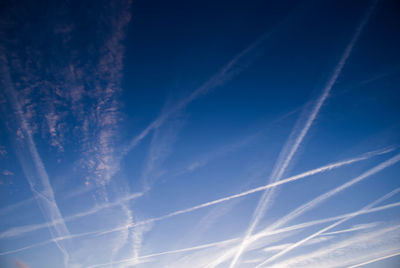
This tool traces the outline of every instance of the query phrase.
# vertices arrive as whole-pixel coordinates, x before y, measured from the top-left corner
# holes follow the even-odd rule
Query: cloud
[[[358,26],[352,38],[348,44],[344,52],[334,70],[331,76],[324,87],[320,96],[317,100],[300,131],[294,129],[290,135],[288,140],[285,146],[281,152],[270,178],[270,183],[278,181],[282,178],[292,159],[307,134],[313,123],[319,113],[322,106],[329,95],[331,90],[343,69],[343,68],[351,53],[363,29],[367,23],[375,6],[375,4],[370,7]],[[268,208],[270,206],[275,194],[275,189],[271,189],[265,191],[260,199],[258,204],[254,212],[248,228],[245,232],[242,245],[237,252],[230,265],[230,268],[235,267],[239,261],[240,257],[245,250],[246,245],[246,241],[251,235]]]
[[[15,175],[14,174],[14,173],[8,170],[4,170],[3,172],[2,170],[2,175],[9,176]]]

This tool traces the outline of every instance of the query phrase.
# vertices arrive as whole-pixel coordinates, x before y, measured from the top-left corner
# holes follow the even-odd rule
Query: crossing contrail
[[[271,176],[270,181],[271,182],[279,181],[282,177],[299,147],[314,121],[326,99],[328,98],[329,94],[337,79],[342,71],[344,66],[352,51],[354,46],[358,39],[363,29],[367,23],[372,12],[376,4],[376,1],[368,10],[355,32],[334,70],[330,78],[324,88],[321,95],[317,100],[305,124],[297,137],[292,141],[291,139],[295,132],[294,129],[285,147],[282,151],[280,157],[283,161],[282,162],[278,161]],[[237,252],[230,265],[230,268],[234,268],[238,262],[240,257],[244,251],[248,240],[257,225],[265,213],[267,207],[274,197],[274,189],[266,190],[260,200],[256,208],[248,228],[245,233],[242,244]]]
[[[29,152],[29,157],[34,162],[31,164],[27,161],[25,161],[21,154],[19,155],[22,167],[29,184],[32,192],[44,216],[54,223],[49,229],[52,237],[66,236],[70,235],[69,231],[65,223],[56,201],[53,189],[50,182],[48,175],[33,138],[31,129],[18,100],[12,83],[6,59],[1,56],[1,67],[3,75],[3,85],[9,96],[14,109],[22,131],[24,136],[24,141]],[[57,242],[55,243],[64,256],[64,266],[67,267],[69,260],[69,255],[64,245]]]
[[[369,209],[386,200],[396,194],[400,192],[400,188],[397,188],[389,193],[367,205],[352,215],[347,216],[340,220],[335,222],[332,224],[318,231],[282,250],[264,261],[256,266],[255,268],[258,268],[274,260],[292,250],[302,245],[308,241],[318,236],[351,219],[361,214],[365,211]]]
[[[131,228],[138,225],[151,223],[194,211],[203,208],[211,206],[234,199],[252,194],[263,191],[267,189],[276,187],[280,185],[284,184],[298,180],[314,175],[347,165],[360,161],[365,160],[373,156],[387,153],[393,151],[395,147],[389,147],[389,148],[381,150],[369,152],[358,157],[334,163],[329,164],[315,169],[307,171],[303,173],[289,177],[273,183],[262,186],[237,194],[218,199],[185,209],[176,211],[162,216],[153,218],[139,222],[126,226],[122,226],[106,231],[105,231],[100,234],[105,234],[114,232],[122,230],[127,228]]]

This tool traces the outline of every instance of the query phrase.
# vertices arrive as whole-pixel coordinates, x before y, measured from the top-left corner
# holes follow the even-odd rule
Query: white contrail
[[[190,95],[183,99],[172,108],[163,112],[138,135],[131,139],[128,145],[122,150],[121,158],[122,158],[141,142],[152,130],[159,127],[173,114],[185,108],[187,105],[201,96],[218,87],[223,85],[245,69],[252,61],[251,55],[255,53],[256,49],[278,29],[285,23],[287,23],[293,14],[291,13],[285,17],[282,21],[278,22],[272,29],[262,34],[259,38],[238,54],[230,61],[221,68],[218,72],[213,75],[205,82],[191,93]]]
[[[77,219],[91,215],[103,210],[106,209],[125,204],[127,202],[139,197],[143,195],[143,194],[139,192],[137,193],[133,193],[118,200],[114,202],[105,203],[102,205],[97,205],[91,209],[68,216],[64,217],[63,219],[55,220],[51,222],[47,222],[38,224],[36,224],[14,227],[4,232],[0,233],[0,239],[14,237],[19,236],[24,234],[42,229],[51,227],[56,224],[72,221]]]
[[[255,234],[251,236],[250,243],[251,243],[264,237],[276,234],[293,231],[324,223],[342,219],[353,215],[358,212],[353,212],[345,214],[328,218],[315,220],[294,225],[273,230],[266,229]],[[4,252],[0,252],[0,256],[16,253],[33,248],[45,245],[52,243],[56,241],[60,241],[83,237],[85,236],[97,234],[99,231],[92,231],[94,232],[77,234],[64,237],[60,237],[42,242],[23,247],[18,249],[10,250]],[[400,202],[396,202],[374,208],[364,211],[359,215],[372,213],[393,208],[400,207]],[[235,238],[227,240],[211,243],[215,245],[223,244],[234,241],[236,241],[240,238]],[[180,251],[186,251],[186,249],[180,249]],[[146,256],[141,256],[138,258],[143,258]],[[201,245],[197,247],[202,247],[205,245]],[[164,253],[161,254],[164,255]]]
[[[10,98],[11,103],[14,108],[24,135],[24,139],[27,145],[31,160],[32,158],[36,175],[31,173],[32,171],[20,156],[22,167],[34,196],[43,214],[52,222],[57,222],[51,226],[54,228],[49,228],[51,234],[53,238],[56,237],[70,235],[68,228],[66,226],[61,213],[58,207],[48,175],[42,160],[37,150],[37,148],[32,136],[32,132],[23,112],[15,92],[13,86],[8,68],[6,59],[2,58],[1,67],[3,75],[4,86]],[[69,255],[64,246],[56,242],[56,244],[64,256],[64,266],[68,266]]]
[[[338,221],[337,221],[330,225],[297,242],[288,247],[267,259],[261,263],[254,268],[258,268],[274,260],[292,250],[302,245],[308,241],[318,236],[351,219],[361,214],[369,209],[386,200],[396,194],[400,192],[400,188],[397,188],[389,193],[367,205],[352,215],[344,218]]]
[[[386,259],[391,258],[397,256],[399,256],[400,255],[400,251],[398,252],[390,255],[379,257],[380,258],[376,258],[372,260],[371,260],[358,264],[348,267],[350,268],[354,268],[366,265],[372,263]]]
[[[283,225],[320,204],[321,203],[326,200],[359,182],[387,168],[395,164],[400,161],[400,154],[398,154],[393,157],[385,161],[370,169],[353,179],[325,193],[302,205],[270,226],[268,229],[278,228]]]
[[[355,33],[347,46],[337,65],[334,70],[332,75],[325,86],[321,95],[318,99],[301,131],[294,141],[292,142],[291,138],[294,134],[294,130],[290,136],[286,147],[293,143],[288,151],[284,149],[281,153],[280,158],[285,160],[281,163],[279,160],[270,178],[270,182],[274,182],[280,180],[290,163],[292,159],[310,128],[335,83],[352,51],[354,46],[367,22],[376,4],[375,2],[369,9],[356,30]],[[247,242],[246,242],[265,213],[267,207],[273,198],[274,196],[274,189],[265,191],[258,204],[255,211],[251,222],[245,233],[242,244],[237,253],[230,264],[230,268],[235,267],[238,262],[240,257],[245,249]]]
[[[132,228],[139,225],[148,224],[159,221],[179,215],[191,212],[196,210],[214,205],[237,198],[241,197],[262,191],[266,189],[297,180],[313,175],[337,168],[370,158],[377,155],[381,155],[393,151],[395,147],[389,147],[387,149],[372,151],[351,159],[330,164],[305,172],[271,184],[259,187],[237,194],[205,203],[186,209],[173,212],[166,215],[150,219],[133,224],[119,227],[109,230],[100,232],[98,231],[94,231],[72,235],[61,236],[43,243],[48,243],[93,235],[106,234]],[[14,253],[20,251],[20,249],[0,253],[0,255]],[[288,219],[277,223],[280,226],[294,217],[288,217]],[[21,248],[21,250],[32,248],[36,245]],[[264,234],[269,232],[271,228],[267,228],[264,232]],[[38,243],[37,246],[44,244],[42,243]],[[257,237],[260,235],[255,235],[252,237]],[[299,215],[297,212],[296,216]]]
[[[400,206],[400,202],[397,202],[386,205],[378,207],[366,209],[333,217],[306,222],[287,227],[282,228],[267,232],[263,231],[253,235],[250,240],[253,242],[263,237],[289,232],[329,222],[348,218],[380,211]],[[99,267],[103,266],[119,264],[136,260],[154,257],[171,254],[181,253],[199,250],[208,248],[213,247],[219,247],[230,244],[235,243],[239,241],[240,237],[236,237],[231,239],[210,243],[200,245],[176,250],[172,250],[163,252],[140,256],[133,258],[129,258],[118,261],[95,265],[90,266],[87,268],[94,267]],[[400,191],[400,188],[395,191],[391,192],[391,196]],[[386,199],[390,197],[389,195],[385,195]],[[363,228],[357,228],[358,231]]]
[[[334,189],[327,192],[302,205],[282,218],[266,228],[261,232],[267,233],[279,228],[291,220],[292,220],[318,205],[322,202],[328,199],[334,195],[359,182],[396,163],[400,160],[400,154],[397,155],[387,160],[368,170],[359,176],[339,186]],[[231,254],[227,254],[218,258],[220,261],[224,261],[229,258],[231,258]],[[246,242],[246,246],[250,245],[254,240],[249,237]],[[254,235],[250,237],[255,237]]]
[[[153,218],[127,226],[122,226],[100,233],[103,234],[110,233],[124,229],[133,227],[138,225],[151,223],[194,211],[203,208],[215,205],[224,202],[237,198],[249,195],[255,193],[284,184],[324,172],[347,165],[363,160],[367,159],[373,156],[378,155],[384,154],[393,151],[394,146],[390,148],[376,151],[370,152],[358,157],[347,160],[329,164],[312,170],[307,171],[303,173],[289,177],[273,183],[262,186],[237,194],[222,198],[185,209],[176,211],[162,216]]]

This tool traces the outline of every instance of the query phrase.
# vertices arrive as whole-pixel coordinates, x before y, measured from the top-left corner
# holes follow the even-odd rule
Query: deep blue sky
[[[400,185],[398,176],[400,169],[400,127],[398,117],[400,113],[400,21],[398,1],[140,1],[9,1],[0,3],[0,119],[0,266],[5,268],[108,267],[398,267],[400,263]]]

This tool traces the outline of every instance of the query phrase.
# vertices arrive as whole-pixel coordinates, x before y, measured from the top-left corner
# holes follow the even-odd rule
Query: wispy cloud
[[[322,91],[321,95],[317,100],[300,131],[296,129],[293,130],[284,148],[281,152],[270,178],[271,183],[278,181],[282,178],[291,161],[319,113],[322,106],[329,95],[331,90],[343,69],[344,66],[352,51],[355,44],[368,21],[376,4],[376,3],[370,6],[367,12],[361,21],[334,70]],[[247,242],[247,240],[251,235],[267,209],[274,197],[275,189],[271,189],[264,192],[255,210],[248,228],[245,232],[242,245],[237,252],[230,265],[230,268],[235,267],[239,261],[240,257],[245,250]]]

